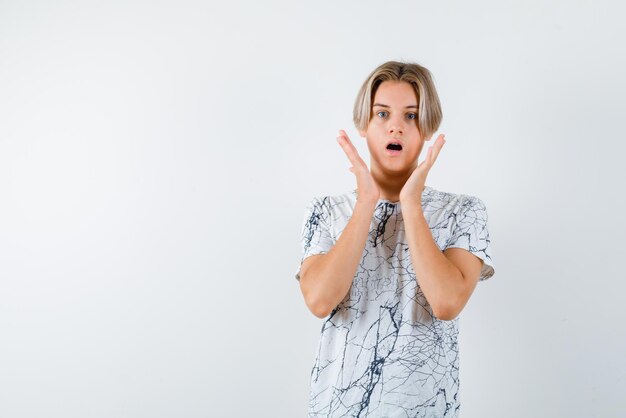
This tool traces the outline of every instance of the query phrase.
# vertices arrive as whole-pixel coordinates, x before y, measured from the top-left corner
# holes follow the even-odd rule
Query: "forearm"
[[[403,204],[403,216],[408,244],[412,263],[418,283],[422,290],[436,317],[444,316],[450,307],[456,306],[456,296],[462,293],[464,286],[464,279],[460,271],[442,252],[433,238],[428,224],[424,216],[421,206],[421,202]]]
[[[324,317],[341,302],[350,289],[357,268],[362,257],[369,231],[373,214],[376,206],[376,202],[363,202],[357,200],[353,214],[334,245],[327,254],[309,268],[303,280],[305,281],[312,299],[312,303]]]

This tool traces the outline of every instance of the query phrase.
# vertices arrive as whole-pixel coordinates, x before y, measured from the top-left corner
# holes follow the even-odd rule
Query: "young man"
[[[343,130],[337,139],[352,165],[350,171],[356,175],[357,189],[340,195],[313,198],[306,210],[302,232],[302,260],[296,275],[306,304],[313,314],[324,319],[317,355],[311,375],[310,416],[340,417],[347,416],[457,417],[460,409],[459,384],[458,316],[470,297],[478,281],[487,279],[495,273],[491,256],[486,207],[481,200],[473,196],[443,192],[425,185],[426,178],[445,142],[444,136],[440,134],[423,162],[418,165],[418,158],[424,146],[438,128],[442,117],[439,100],[429,70],[417,64],[392,61],[379,66],[366,79],[357,97],[354,110],[354,122],[361,136],[366,139],[371,158],[369,170]]]

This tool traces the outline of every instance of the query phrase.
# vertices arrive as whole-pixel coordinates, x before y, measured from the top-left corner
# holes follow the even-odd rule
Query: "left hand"
[[[428,150],[427,155],[425,160],[415,168],[401,190],[399,197],[401,202],[420,203],[421,206],[421,195],[424,188],[427,175],[434,164],[441,149],[446,141],[445,140],[445,134],[440,134],[433,145]]]

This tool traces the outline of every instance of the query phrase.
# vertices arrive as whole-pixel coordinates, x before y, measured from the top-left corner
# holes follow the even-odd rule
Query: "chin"
[[[384,164],[379,164],[380,171],[387,175],[403,175],[407,173],[412,171],[412,167],[410,163],[402,164],[386,164],[382,163]]]

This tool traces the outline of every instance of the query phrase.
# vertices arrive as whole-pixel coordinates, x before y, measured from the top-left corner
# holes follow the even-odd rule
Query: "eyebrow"
[[[373,107],[377,106],[382,107],[389,108],[391,107],[385,104],[374,103],[372,106]],[[405,107],[406,108],[413,108],[417,109],[417,106],[415,105],[410,105]]]

